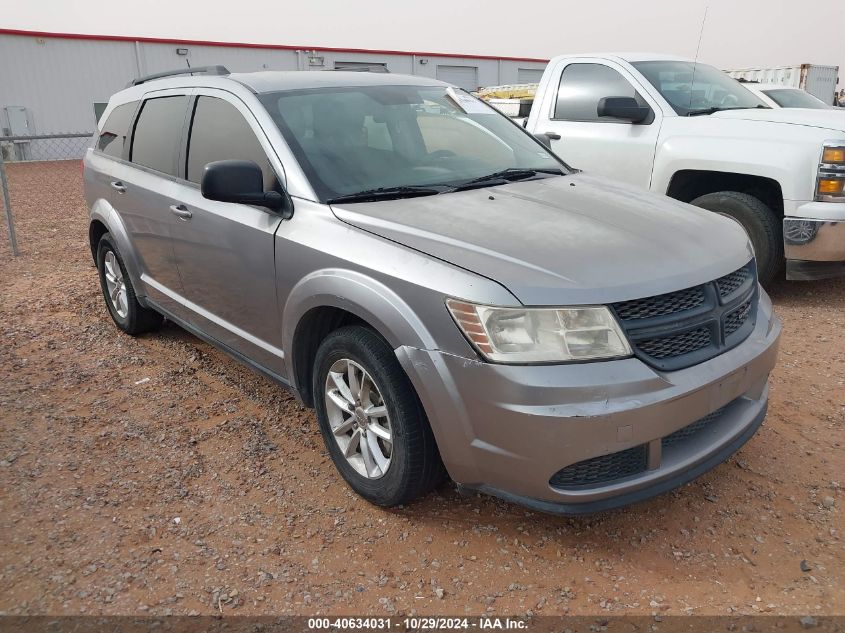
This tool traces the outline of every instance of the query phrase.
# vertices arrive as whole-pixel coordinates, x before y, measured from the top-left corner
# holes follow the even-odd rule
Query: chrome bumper
[[[783,220],[784,248],[787,263],[787,278],[801,280],[818,279],[836,277],[845,275],[845,220],[828,220],[793,217],[788,217]]]

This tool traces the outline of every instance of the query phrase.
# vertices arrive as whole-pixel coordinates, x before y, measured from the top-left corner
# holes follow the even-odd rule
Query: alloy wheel
[[[109,301],[118,316],[123,320],[127,317],[129,308],[128,303],[127,289],[122,270],[118,261],[113,251],[110,250],[106,252],[104,259],[104,272]]]
[[[361,365],[350,359],[344,358],[334,362],[328,373],[325,384],[325,395],[326,409],[333,436],[345,459],[359,474],[369,479],[378,479],[386,473],[390,465],[393,452],[393,435],[390,419],[380,389],[371,376]]]

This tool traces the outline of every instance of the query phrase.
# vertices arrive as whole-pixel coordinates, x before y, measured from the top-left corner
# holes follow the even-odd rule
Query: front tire
[[[732,217],[744,227],[754,247],[757,264],[758,276],[761,283],[765,285],[772,281],[782,271],[784,264],[784,251],[782,223],[770,207],[752,195],[731,191],[725,191],[706,194],[695,199],[689,204]]]
[[[163,321],[163,317],[153,310],[141,306],[137,299],[135,291],[121,255],[109,233],[105,233],[99,240],[97,252],[97,264],[102,292],[110,315],[115,324],[124,332],[134,336],[157,329]]]
[[[312,384],[317,418],[325,444],[338,471],[352,489],[370,502],[380,506],[388,507],[407,503],[426,494],[444,478],[445,473],[431,429],[419,399],[390,346],[377,334],[368,328],[356,325],[343,327],[329,334],[320,345],[316,354]]]

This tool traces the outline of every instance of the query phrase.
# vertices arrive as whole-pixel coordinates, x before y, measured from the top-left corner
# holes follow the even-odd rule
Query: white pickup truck
[[[643,54],[560,55],[549,62],[538,88],[525,126],[572,166],[617,181],[627,182],[734,218],[745,227],[756,250],[760,278],[764,283],[782,274],[785,260],[788,279],[814,279],[845,275],[845,116],[833,110],[772,109],[739,83],[714,67],[677,57]]]

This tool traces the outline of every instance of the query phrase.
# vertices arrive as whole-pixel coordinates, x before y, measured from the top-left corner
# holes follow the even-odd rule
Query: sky
[[[310,47],[341,47],[549,58],[557,54],[583,52],[646,51],[695,57],[701,35],[699,59],[725,69],[810,63],[840,66],[841,86],[845,80],[845,3],[841,0],[603,0],[599,2],[564,0],[503,1],[431,0],[412,2],[405,0],[321,0],[314,2],[267,0],[143,0],[0,0],[0,27],[38,31],[282,44]]]

